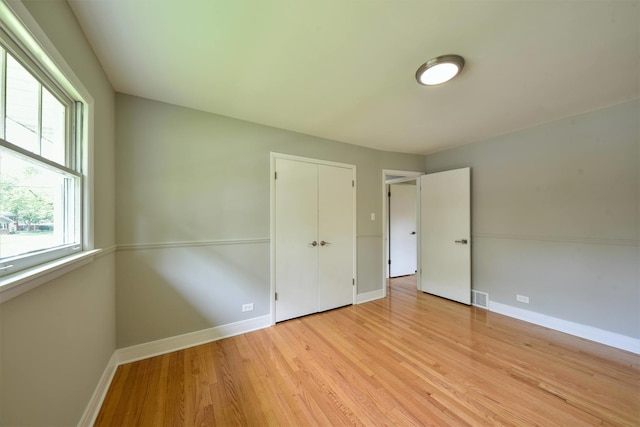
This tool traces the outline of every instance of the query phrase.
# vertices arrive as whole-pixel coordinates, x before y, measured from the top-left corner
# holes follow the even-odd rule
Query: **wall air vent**
[[[489,296],[488,293],[472,289],[471,292],[471,304],[474,306],[486,309],[488,309],[489,300]]]

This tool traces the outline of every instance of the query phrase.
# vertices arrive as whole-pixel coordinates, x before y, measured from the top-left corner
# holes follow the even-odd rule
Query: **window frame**
[[[73,215],[75,220],[73,226],[77,236],[76,241],[52,248],[44,248],[6,258],[0,261],[0,277],[4,277],[20,271],[82,251],[82,176],[76,155],[81,151],[76,147],[78,130],[75,123],[76,109],[81,109],[82,105],[77,103],[58,86],[29,56],[21,50],[6,32],[0,28],[0,83],[4,86],[0,93],[1,112],[0,117],[0,151],[10,151],[12,155],[40,167],[71,176],[75,178],[75,188],[71,190],[74,195]],[[6,131],[6,102],[8,82],[7,59],[9,55],[29,73],[39,85],[37,134],[39,153],[35,153],[17,146],[2,138]],[[42,137],[43,119],[42,115],[43,99],[42,92],[46,88],[66,109],[65,120],[64,165],[42,156]],[[66,223],[67,206],[63,207]]]
[[[30,152],[12,144],[0,137],[0,152],[7,150],[11,151],[12,155],[28,162],[33,163],[40,167],[75,177],[76,188],[72,191],[78,196],[74,201],[75,230],[81,234],[75,243],[68,243],[58,247],[42,249],[32,253],[21,254],[3,259],[0,263],[0,278],[25,269],[35,266],[82,251],[82,225],[80,217],[82,202],[82,176],[79,172],[64,166],[62,166],[48,159],[37,156]]]
[[[67,93],[56,80],[43,70],[41,65],[30,55],[24,51],[0,25],[0,84],[6,84],[7,62],[7,55],[10,55],[36,79],[42,88],[46,88],[51,94],[56,99],[66,107],[68,113],[65,117],[65,128],[70,132],[66,135],[65,148],[65,161],[63,166],[82,172],[81,152],[78,146],[82,142],[77,140],[77,135],[79,131],[76,121],[76,110],[83,108],[82,103],[73,100],[73,96]],[[5,133],[5,126],[6,108],[6,87],[0,91],[0,139]],[[38,131],[38,138],[42,137],[42,118],[39,116]],[[39,98],[40,109],[42,106],[42,93]]]
[[[73,157],[75,163],[72,169],[81,175],[79,196],[76,203],[80,203],[79,216],[81,223],[81,248],[76,252],[20,271],[0,277],[0,304],[8,300],[92,261],[103,250],[94,248],[94,178],[93,174],[94,110],[95,100],[26,8],[20,1],[12,2],[0,1],[0,29],[3,33],[3,44],[23,65],[22,56],[37,65],[37,71],[30,70],[42,83],[42,76],[54,83],[53,90],[50,86],[44,85],[57,99],[61,92],[68,95],[80,108],[75,108],[75,112],[67,115],[67,120],[75,120],[76,140],[70,146],[75,147],[75,151],[66,154]],[[20,51],[19,55],[9,49],[8,42]],[[115,247],[110,247],[106,253],[111,253]]]

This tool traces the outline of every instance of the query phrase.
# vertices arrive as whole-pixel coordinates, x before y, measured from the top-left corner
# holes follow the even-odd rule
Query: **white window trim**
[[[5,302],[19,295],[46,283],[56,278],[68,273],[93,261],[95,256],[101,252],[100,248],[94,250],[84,251],[74,255],[65,257],[27,269],[3,278],[0,282],[0,304]]]
[[[0,0],[0,27],[6,32],[33,57],[36,62],[71,96],[84,104],[81,136],[83,151],[80,168],[83,175],[82,202],[83,252],[68,256],[5,276],[0,279],[0,303],[4,302],[86,264],[92,261],[101,250],[94,247],[94,181],[93,177],[94,115],[94,99],[22,3],[18,0]]]

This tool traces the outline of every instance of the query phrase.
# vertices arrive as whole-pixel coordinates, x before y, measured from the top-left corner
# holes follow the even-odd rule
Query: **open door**
[[[425,292],[469,305],[471,301],[471,263],[470,216],[470,167],[421,176],[420,202],[421,268],[421,276],[420,289]]]

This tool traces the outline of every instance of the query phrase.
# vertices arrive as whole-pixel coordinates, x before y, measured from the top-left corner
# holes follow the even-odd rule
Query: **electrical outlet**
[[[253,311],[254,307],[254,304],[252,303],[248,303],[250,304],[243,304],[242,307],[242,312],[244,312]]]
[[[520,295],[516,295],[516,299],[518,302],[527,303],[528,305],[529,301],[529,297],[527,296]]]

